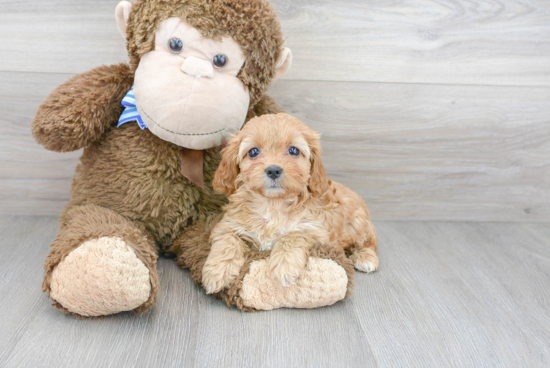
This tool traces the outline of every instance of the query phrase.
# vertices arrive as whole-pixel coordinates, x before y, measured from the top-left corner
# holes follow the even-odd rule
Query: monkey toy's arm
[[[37,141],[49,150],[61,152],[73,151],[81,148],[100,138],[107,129],[118,121],[123,108],[120,102],[133,85],[133,73],[127,64],[120,64],[109,66],[102,66],[73,77],[56,88],[39,108],[31,126],[33,135]]]

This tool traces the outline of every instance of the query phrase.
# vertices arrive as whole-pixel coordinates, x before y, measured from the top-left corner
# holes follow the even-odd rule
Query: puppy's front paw
[[[270,273],[272,278],[286,287],[292,285],[296,284],[305,267],[308,258],[304,255],[281,252],[272,252],[272,253],[268,261]]]
[[[202,282],[204,288],[207,294],[217,293],[223,289],[230,286],[238,275],[244,263],[244,260],[238,259],[234,259],[230,260],[226,260],[218,262],[210,262],[207,260],[203,269]]]

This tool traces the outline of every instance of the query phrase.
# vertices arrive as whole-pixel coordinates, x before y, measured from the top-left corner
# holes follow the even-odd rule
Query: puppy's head
[[[241,185],[245,185],[250,189],[264,196],[272,198],[291,198],[308,191],[316,195],[324,193],[328,188],[329,183],[326,177],[326,172],[321,160],[320,151],[319,135],[299,120],[289,115],[281,113],[276,115],[264,115],[250,120],[240,132],[232,138],[222,152],[222,160],[216,172],[213,182],[214,190],[231,194]]]

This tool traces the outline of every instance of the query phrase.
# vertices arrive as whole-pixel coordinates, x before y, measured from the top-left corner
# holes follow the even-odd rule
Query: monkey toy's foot
[[[318,246],[310,251],[306,266],[294,285],[285,286],[271,277],[271,271],[267,252],[252,252],[247,255],[247,261],[241,270],[240,274],[231,287],[222,292],[218,295],[229,304],[234,305],[244,310],[268,310],[280,308],[316,308],[331,305],[346,298],[351,294],[354,272],[353,264],[345,255],[343,251],[326,246]]]
[[[48,292],[56,307],[79,317],[98,317],[126,311],[144,312],[152,307],[158,294],[159,280],[156,265],[158,255],[153,241],[142,226],[110,210],[91,204],[71,208],[62,218],[60,232],[51,246],[51,250],[46,259],[43,286],[43,291]]]
[[[121,238],[113,237],[100,237],[102,238],[88,240],[71,252],[57,265],[52,274],[50,285],[50,297],[68,311],[83,316],[102,316],[136,309],[148,300],[151,292],[150,273],[148,268],[137,257],[135,253]]]
[[[345,269],[332,260],[314,257],[310,257],[304,270],[297,282],[288,286],[284,286],[271,277],[267,260],[259,260],[251,263],[249,273],[244,277],[239,295],[244,306],[258,310],[269,310],[283,307],[290,308],[314,308],[331,305],[345,298],[348,287],[348,277]]]

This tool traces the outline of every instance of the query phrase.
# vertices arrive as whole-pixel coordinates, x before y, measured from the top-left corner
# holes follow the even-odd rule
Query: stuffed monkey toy
[[[97,317],[125,311],[145,312],[152,307],[159,292],[159,279],[155,264],[159,255],[173,256],[181,267],[190,269],[192,277],[200,285],[202,268],[210,250],[209,233],[228,199],[212,189],[212,178],[220,160],[220,147],[253,116],[279,112],[280,108],[265,92],[273,80],[282,76],[290,67],[292,56],[290,50],[284,47],[279,23],[272,5],[263,0],[136,0],[132,3],[124,1],[117,6],[115,14],[119,30],[127,41],[129,64],[102,66],[71,78],[56,89],[39,108],[32,124],[34,138],[47,149],[62,152],[84,149],[71,186],[71,199],[62,212],[59,232],[46,259],[43,286],[57,308],[81,317]],[[315,248],[311,253],[307,269],[295,285],[284,287],[269,279],[266,260],[270,252],[250,252],[236,282],[216,295],[227,303],[245,310],[267,310],[281,307],[310,308],[332,304],[348,295],[354,270],[346,256],[332,249]]]

